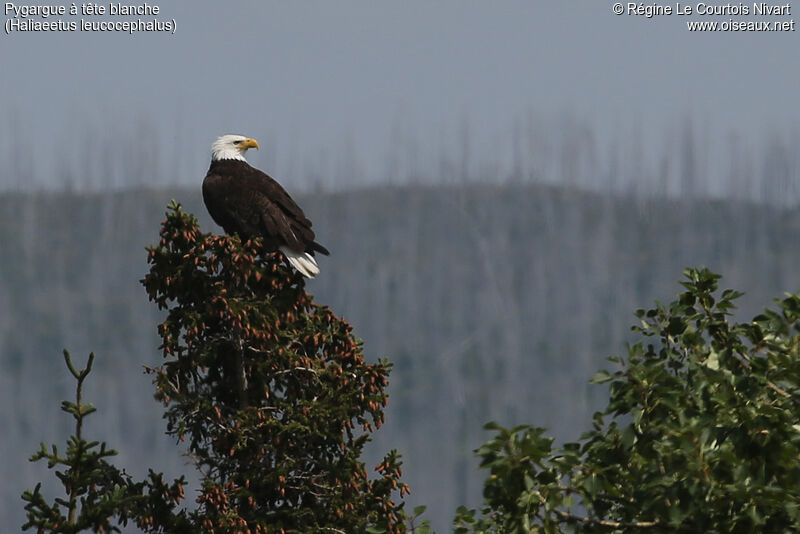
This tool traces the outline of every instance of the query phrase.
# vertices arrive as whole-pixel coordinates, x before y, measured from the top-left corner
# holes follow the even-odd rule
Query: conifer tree
[[[400,462],[396,451],[389,452],[376,468],[379,476],[371,479],[360,457],[370,433],[383,424],[389,362],[367,364],[351,327],[324,306],[317,305],[305,291],[303,278],[282,263],[280,254],[266,252],[258,239],[242,243],[239,238],[202,233],[195,218],[173,201],[161,229],[159,245],[148,248],[150,271],[142,282],[151,300],[168,313],[159,330],[165,362],[152,371],[158,398],[166,407],[167,432],[185,443],[203,478],[197,507],[186,516],[198,531],[222,533],[405,532],[402,497],[409,489],[400,480]]]
[[[352,328],[326,307],[315,304],[304,289],[304,279],[282,263],[280,255],[266,252],[258,239],[242,243],[238,238],[201,233],[195,218],[173,202],[162,226],[159,245],[148,248],[149,273],[142,281],[151,299],[168,314],[160,327],[164,365],[147,370],[153,374],[157,399],[164,404],[167,433],[186,443],[190,457],[200,471],[201,484],[195,506],[184,504],[184,477],[169,484],[151,470],[146,480],[138,482],[106,460],[117,452],[83,437],[83,421],[96,408],[82,401],[82,387],[94,361],[91,355],[86,369],[76,370],[65,351],[68,368],[77,381],[76,402],[63,402],[62,409],[76,418],[76,429],[62,457],[54,444],[49,450],[44,444],[31,460],[47,459],[50,467],[65,466],[57,475],[67,494],[50,504],[41,491],[41,484],[23,494],[28,520],[23,529],[36,528],[39,533],[117,532],[131,521],[145,532],[179,534],[198,533],[404,533],[407,520],[411,530],[423,534],[430,531],[426,520],[417,521],[423,507],[415,509],[413,518],[404,513],[402,498],[409,490],[400,480],[401,466],[398,454],[391,450],[375,468],[379,475],[371,479],[360,456],[372,432],[383,424],[390,364],[385,361],[370,365],[363,360],[361,344],[352,334]]]
[[[27,520],[22,529],[37,528],[37,532],[72,534],[89,530],[96,532],[117,532],[131,520],[143,525],[159,523],[172,526],[177,525],[182,516],[171,511],[183,497],[183,477],[168,485],[162,481],[162,475],[150,471],[148,480],[135,483],[128,474],[109,463],[108,459],[118,453],[108,448],[105,442],[89,441],[83,435],[84,419],[97,410],[92,404],[83,402],[83,385],[92,368],[95,355],[90,353],[86,368],[77,371],[66,349],[64,356],[68,369],[77,382],[75,402],[63,401],[61,409],[75,418],[75,432],[68,440],[64,455],[60,454],[55,444],[48,448],[43,442],[38,452],[29,459],[33,462],[46,459],[50,468],[62,467],[56,474],[64,489],[65,497],[56,497],[51,504],[41,492],[41,482],[32,490],[23,492]]]

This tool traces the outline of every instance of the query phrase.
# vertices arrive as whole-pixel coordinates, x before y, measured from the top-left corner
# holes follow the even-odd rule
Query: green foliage
[[[316,305],[305,291],[303,278],[282,264],[280,253],[266,253],[258,239],[243,243],[236,237],[202,234],[195,218],[173,203],[163,224],[159,245],[148,249],[151,268],[143,283],[150,297],[168,316],[159,327],[165,364],[153,370],[157,399],[165,404],[168,433],[187,443],[189,452],[203,476],[198,508],[188,513],[190,522],[203,532],[362,532],[375,527],[389,533],[405,532],[403,503],[395,504],[393,494],[403,495],[409,490],[400,480],[400,457],[392,450],[376,468],[380,477],[371,480],[359,458],[371,432],[383,423],[390,363],[367,364],[362,357],[361,343],[352,334],[352,328],[325,307]]]
[[[800,530],[800,429],[798,414],[800,395],[800,293],[789,295],[750,322],[738,323],[730,317],[739,292],[727,290],[717,294],[719,276],[705,269],[687,269],[684,292],[671,304],[635,312],[641,322],[633,328],[643,338],[628,348],[627,359],[611,358],[621,368],[615,372],[599,371],[591,382],[609,384],[610,394],[608,408],[594,416],[593,426],[579,441],[555,450],[542,429],[525,426],[508,429],[490,423],[496,435],[476,451],[490,473],[484,488],[485,504],[481,513],[461,507],[455,516],[456,533],[589,532],[783,532]]]
[[[68,367],[78,383],[76,403],[64,402],[61,408],[77,420],[65,457],[44,445],[30,460],[48,459],[49,466],[64,465],[67,469],[56,473],[67,494],[50,505],[37,487],[22,494],[29,517],[24,529],[35,527],[41,532],[74,533],[83,531],[114,532],[131,521],[148,533],[313,533],[406,532],[406,519],[414,532],[430,532],[426,520],[415,526],[422,509],[407,519],[401,502],[408,489],[401,481],[401,457],[391,450],[375,469],[379,476],[370,480],[360,455],[372,432],[383,423],[390,363],[366,364],[351,327],[323,306],[316,305],[304,291],[304,278],[281,264],[281,254],[267,254],[259,240],[242,243],[238,238],[200,233],[196,219],[173,202],[163,224],[159,246],[147,248],[151,268],[143,283],[150,297],[168,315],[159,328],[165,362],[153,370],[156,398],[164,404],[168,433],[187,443],[189,455],[201,473],[201,485],[194,509],[182,509],[184,478],[167,485],[162,475],[150,471],[147,481],[137,482],[105,460],[117,453],[82,437],[83,419],[96,409],[81,401],[83,383],[91,368],[93,355],[85,370],[77,371],[65,352]]]
[[[43,442],[39,451],[31,457],[30,461],[47,460],[49,469],[64,465],[64,469],[55,473],[64,488],[66,496],[56,498],[50,504],[41,492],[41,483],[37,484],[34,490],[26,490],[21,497],[26,502],[27,522],[22,526],[23,530],[36,527],[41,532],[72,534],[88,530],[95,532],[121,532],[117,525],[125,526],[132,519],[158,516],[166,503],[177,503],[183,496],[183,480],[177,480],[170,486],[163,483],[160,476],[150,471],[150,479],[145,482],[133,482],[130,476],[110,464],[106,459],[116,455],[116,451],[107,448],[107,444],[86,440],[82,435],[84,419],[97,409],[91,405],[82,401],[83,384],[91,370],[95,354],[90,354],[86,368],[79,371],[74,367],[69,353],[64,351],[66,365],[77,382],[76,402],[63,401],[61,409],[73,416],[76,422],[75,434],[68,439],[65,455],[60,455],[56,444],[48,448]]]

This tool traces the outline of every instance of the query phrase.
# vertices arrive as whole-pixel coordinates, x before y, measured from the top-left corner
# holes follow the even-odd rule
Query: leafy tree
[[[609,406],[595,415],[592,428],[579,441],[555,450],[544,429],[525,426],[508,429],[489,423],[496,435],[476,451],[490,474],[485,483],[483,514],[461,507],[455,517],[456,533],[583,532],[784,532],[800,530],[800,426],[798,422],[800,385],[800,292],[777,301],[778,309],[766,311],[749,322],[738,323],[730,316],[739,293],[730,289],[717,294],[719,276],[705,269],[686,269],[685,291],[671,304],[635,312],[641,323],[633,328],[644,338],[628,348],[627,359],[612,358],[621,368],[615,372],[599,371],[592,382],[610,384]]]
[[[165,363],[153,370],[158,399],[166,405],[167,432],[188,444],[188,451],[203,475],[197,509],[187,514],[192,525],[205,532],[356,533],[371,528],[390,533],[405,532],[403,503],[394,501],[409,491],[400,480],[401,471],[398,453],[390,451],[376,468],[380,476],[371,480],[359,458],[371,432],[383,424],[390,363],[367,364],[363,359],[361,343],[352,334],[352,327],[334,315],[329,308],[315,304],[304,289],[304,278],[281,263],[279,254],[267,254],[258,239],[242,243],[239,238],[201,233],[196,219],[173,202],[163,224],[160,243],[148,249],[151,268],[143,283],[151,300],[168,313],[165,321],[159,326]]]

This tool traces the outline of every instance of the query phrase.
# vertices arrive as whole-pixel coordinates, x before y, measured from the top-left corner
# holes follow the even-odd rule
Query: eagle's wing
[[[315,237],[311,222],[305,215],[303,211],[280,184],[265,173],[251,167],[252,171],[248,175],[246,189],[251,189],[253,196],[253,201],[257,207],[263,229],[265,235],[274,237],[278,245],[285,245],[290,249],[300,253],[317,251],[326,254],[330,253],[325,248],[314,241]]]
[[[272,250],[284,247],[299,254],[319,252],[329,254],[328,250],[314,241],[315,235],[311,228],[312,223],[281,185],[266,174],[242,162],[237,162],[236,166],[213,164],[203,183],[203,197],[209,212],[216,223],[223,227],[227,234],[237,234],[243,239],[259,236],[264,238],[265,246]]]

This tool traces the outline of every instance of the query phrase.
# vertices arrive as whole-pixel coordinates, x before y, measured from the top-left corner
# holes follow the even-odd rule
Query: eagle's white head
[[[231,159],[235,160],[246,161],[244,155],[248,148],[259,148],[258,142],[254,139],[240,135],[226,134],[216,139],[211,147],[212,161]]]

